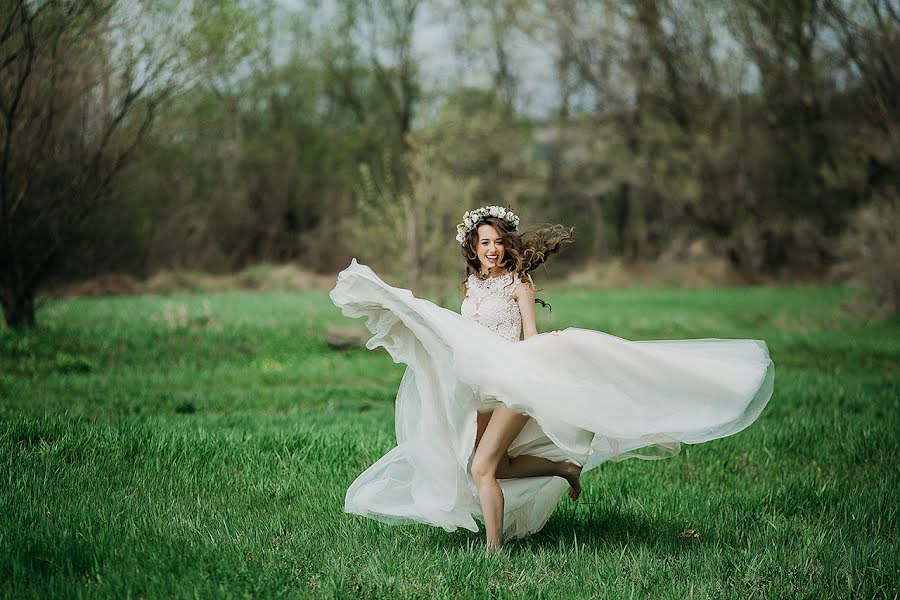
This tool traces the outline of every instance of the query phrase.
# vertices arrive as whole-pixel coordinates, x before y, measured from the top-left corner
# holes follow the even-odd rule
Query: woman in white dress
[[[397,446],[362,473],[348,489],[344,510],[389,523],[421,522],[453,530],[460,526],[477,532],[476,516],[484,521],[487,551],[500,548],[504,540],[534,533],[543,527],[567,486],[574,501],[581,492],[580,475],[607,460],[666,458],[677,453],[682,443],[698,443],[734,434],[754,422],[772,395],[775,369],[763,340],[704,339],[630,341],[597,331],[575,328],[538,335],[535,322],[535,288],[529,273],[571,239],[571,231],[555,225],[522,237],[518,232],[519,217],[504,207],[490,206],[465,213],[456,233],[468,266],[460,314],[413,296],[409,290],[391,287],[354,259],[340,275],[330,297],[347,317],[368,316],[366,325],[373,334],[366,347],[384,346],[396,362],[407,365],[396,399]]]

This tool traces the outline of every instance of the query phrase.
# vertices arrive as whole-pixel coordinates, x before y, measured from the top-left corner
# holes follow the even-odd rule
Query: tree
[[[459,250],[454,244],[455,227],[462,213],[473,204],[474,193],[478,183],[474,178],[464,178],[453,175],[444,168],[434,149],[413,137],[409,142],[410,150],[403,158],[403,164],[408,166],[409,188],[393,179],[390,169],[384,169],[384,179],[376,178],[368,164],[361,165],[362,190],[357,200],[355,213],[344,221],[345,232],[366,261],[370,258],[385,262],[385,272],[405,276],[407,287],[420,294],[451,272],[462,263]]]
[[[204,44],[191,33],[213,31],[215,24],[234,22],[236,11],[226,2],[200,13],[186,13],[183,5],[102,0],[81,2],[17,0],[5,3],[0,22],[0,200],[0,302],[10,328],[35,325],[35,299],[40,285],[54,274],[80,226],[109,199],[113,183],[131,161],[150,130],[161,106],[191,82],[190,63],[201,64],[230,45],[229,36],[218,36],[215,44]]]

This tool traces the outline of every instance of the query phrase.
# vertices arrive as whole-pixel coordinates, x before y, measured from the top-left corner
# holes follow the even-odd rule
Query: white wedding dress
[[[368,267],[354,260],[339,276],[330,297],[347,317],[367,317],[366,326],[373,335],[366,348],[384,347],[396,362],[408,365],[397,392],[395,413],[397,446],[364,471],[346,491],[345,511],[391,523],[420,522],[455,530],[458,526],[478,532],[475,518],[482,514],[470,468],[477,428],[476,413],[501,405],[532,417],[510,447],[509,456],[527,454],[558,460],[569,459],[584,466],[583,474],[606,460],[666,458],[678,452],[681,443],[695,444],[735,434],[754,422],[773,393],[774,367],[764,340],[711,339],[632,341],[593,330],[569,328],[557,333],[544,333],[520,341],[521,319],[513,294],[512,274],[483,281],[470,275],[460,314],[386,284]],[[521,537],[542,529],[568,485],[561,477],[535,477],[499,480],[505,499],[504,538]]]

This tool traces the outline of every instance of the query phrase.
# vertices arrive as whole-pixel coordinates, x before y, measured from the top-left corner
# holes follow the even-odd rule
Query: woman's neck
[[[491,268],[486,271],[482,268],[479,272],[479,276],[483,279],[497,277],[505,274],[505,270],[500,266],[496,266]]]

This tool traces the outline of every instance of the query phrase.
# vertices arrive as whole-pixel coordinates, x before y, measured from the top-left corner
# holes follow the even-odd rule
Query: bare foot
[[[485,556],[491,556],[496,555],[503,552],[505,546],[494,544],[486,544],[485,549]]]
[[[566,479],[570,486],[568,494],[573,501],[578,499],[582,491],[582,486],[580,480],[580,478],[582,467],[570,461],[565,461],[566,470],[563,476]]]

